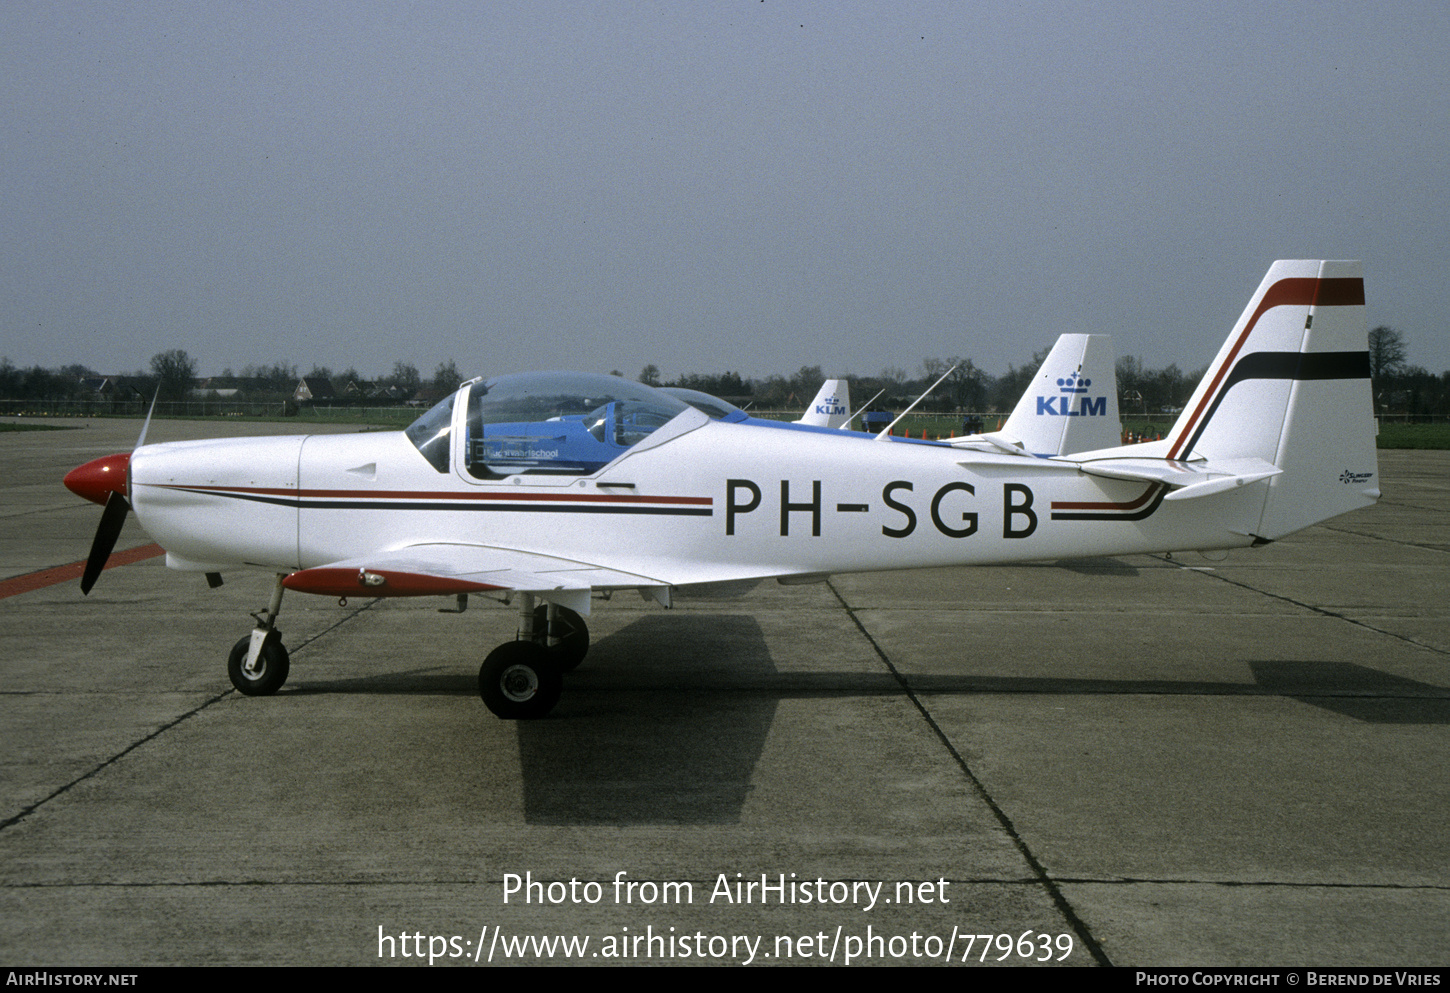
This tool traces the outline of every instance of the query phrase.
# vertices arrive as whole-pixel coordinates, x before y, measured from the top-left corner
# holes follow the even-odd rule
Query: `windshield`
[[[689,407],[684,402],[639,383],[607,375],[550,372],[506,375],[473,384],[468,393],[464,469],[476,478],[489,479],[520,473],[583,474],[595,472]]]
[[[713,419],[725,419],[738,420],[747,416],[743,409],[718,397],[696,390],[680,387],[660,387],[661,392],[667,393],[702,411]]]
[[[451,394],[416,420],[405,430],[405,434],[430,464],[440,473],[446,473],[448,469],[452,413],[456,394]]]

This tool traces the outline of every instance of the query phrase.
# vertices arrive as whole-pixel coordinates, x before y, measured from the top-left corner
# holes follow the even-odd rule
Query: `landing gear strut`
[[[577,668],[587,654],[589,646],[589,632],[583,618],[575,611],[548,602],[533,609],[533,641],[545,648],[559,670],[564,673],[570,672]]]
[[[480,696],[495,716],[510,720],[539,718],[547,715],[558,701],[562,692],[563,674],[577,667],[588,651],[588,630],[581,616],[574,611],[549,603],[536,605],[534,594],[519,593],[519,628],[517,640],[501,645],[487,656],[479,671]]]
[[[281,633],[274,626],[280,607],[284,588],[282,584],[283,575],[278,574],[268,608],[253,615],[258,624],[249,636],[238,641],[231,651],[228,661],[228,673],[233,686],[243,694],[251,696],[273,695],[285,682],[289,673],[290,656],[281,640]]]

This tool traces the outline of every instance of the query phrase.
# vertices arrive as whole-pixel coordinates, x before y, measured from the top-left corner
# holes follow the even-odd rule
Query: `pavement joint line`
[[[1231,880],[1137,877],[1105,878],[1083,877],[1062,877],[1057,881],[1065,885],[1134,885],[1201,886],[1232,888],[1276,889],[1348,890],[1365,891],[1450,892],[1450,885],[1438,884],[1316,882],[1310,881],[1275,880]]]
[[[375,607],[381,602],[381,598],[375,598],[370,600],[364,605],[353,610],[345,616],[328,627],[306,639],[295,647],[288,650],[289,657],[304,650],[311,644],[339,627],[355,618],[360,614]]]
[[[180,881],[59,881],[9,882],[0,884],[0,890],[95,889],[180,889],[210,887],[284,887],[307,888],[339,887],[496,886],[502,884],[502,878],[455,879],[418,877],[407,879],[215,879]],[[1450,892],[1450,886],[1441,884],[1361,883],[1279,880],[1237,880],[1139,877],[1060,877],[1055,880],[1060,885],[1085,886],[1136,886],[1143,885],[1234,888],[1416,892]],[[1034,877],[997,878],[991,877],[961,877],[950,880],[957,884],[1041,888],[1041,880]],[[688,881],[707,888],[714,880],[702,877]],[[636,881],[671,882],[675,880],[635,877]],[[842,882],[868,881],[848,878]]]
[[[1282,595],[1255,587],[1245,582],[1229,578],[1219,573],[1200,573],[1199,575],[1219,580],[1266,597],[1279,600],[1332,619],[1340,620],[1378,634],[1393,638],[1440,655],[1450,656],[1450,651],[1408,636],[1385,630],[1355,618]]]
[[[229,689],[214,696],[142,737],[86,772],[58,788],[47,796],[25,807],[18,813],[0,822],[0,832],[25,819],[44,805],[66,793],[79,784],[95,776],[131,752],[215,703],[237,691]]]
[[[1378,505],[1382,505],[1419,511],[1428,513],[1441,514],[1445,513],[1444,509],[1432,506],[1424,506],[1404,500],[1391,500],[1381,496],[1377,502]]]
[[[8,883],[0,884],[0,890],[47,889],[121,889],[231,887],[335,887],[499,886],[505,881],[500,877],[470,879],[420,878],[409,879],[379,879],[373,880],[351,879],[284,879],[272,880],[264,879],[169,881],[61,881]],[[1005,878],[977,877],[963,877],[949,880],[953,884],[988,885],[1040,888],[1040,881],[1030,877]],[[641,883],[689,882],[707,889],[715,882],[714,878],[704,877],[688,879],[645,877],[632,876],[630,880]],[[847,877],[832,882],[876,882],[872,879]]]
[[[1112,967],[1112,962],[1060,889],[1019,833],[1011,819],[997,803],[920,700],[905,677],[894,665],[881,647],[864,626],[832,581],[828,579],[826,583],[858,630],[885,665],[904,693],[960,769],[979,797],[988,807],[1031,871],[1037,884],[1047,893],[1066,923],[1074,932],[1099,966]]]
[[[73,513],[86,510],[84,506],[52,506],[31,510],[26,510],[11,512],[0,512],[0,520],[7,520],[26,516],[62,513]]]
[[[43,806],[68,792],[74,787],[95,776],[127,755],[214,704],[236,693],[236,688],[228,688],[150,732],[98,764],[91,769],[59,787],[47,796],[23,808],[16,814],[0,822],[0,831],[4,831],[27,818]],[[377,604],[379,600],[375,599],[353,611],[327,628],[304,641],[292,652],[299,651]]]
[[[1324,529],[1332,532],[1386,542],[1397,546],[1420,549],[1445,554],[1450,550],[1437,545],[1415,542],[1405,541],[1343,527],[1335,527],[1327,525],[1321,525]]]

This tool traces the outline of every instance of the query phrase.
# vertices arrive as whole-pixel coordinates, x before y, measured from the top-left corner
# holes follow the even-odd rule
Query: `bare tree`
[[[400,390],[410,395],[416,392],[421,384],[421,377],[416,367],[400,360],[395,362],[393,370],[387,380]]]
[[[432,384],[436,389],[450,391],[456,390],[463,379],[454,360],[450,359],[449,361],[438,365],[433,376]]]
[[[982,411],[984,404],[988,385],[990,378],[981,370],[977,368],[972,359],[953,356],[945,360],[947,367],[955,367],[948,381],[951,401],[957,406],[972,411]]]
[[[151,369],[158,382],[160,399],[173,401],[185,399],[192,386],[196,373],[196,362],[182,349],[172,349],[153,356],[151,360]]]
[[[1403,334],[1387,326],[1377,326],[1368,333],[1368,346],[1371,380],[1378,383],[1383,376],[1393,374],[1403,367],[1406,357],[1406,349]]]

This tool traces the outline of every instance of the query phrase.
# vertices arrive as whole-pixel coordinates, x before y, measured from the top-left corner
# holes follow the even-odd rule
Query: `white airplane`
[[[274,693],[288,676],[289,660],[275,625],[284,590],[336,597],[492,595],[513,603],[520,617],[517,638],[490,652],[480,669],[480,693],[500,718],[539,718],[556,705],[565,674],[585,657],[592,592],[634,589],[668,607],[674,591],[700,584],[775,578],[786,584],[818,581],[834,573],[1255,546],[1374,502],[1378,497],[1361,266],[1355,262],[1287,261],[1272,266],[1167,439],[1043,459],[1011,444],[986,450],[802,425],[751,421],[738,413],[715,419],[656,389],[613,377],[566,373],[513,375],[471,380],[401,433],[249,438],[145,445],[86,464],[65,477],[71,490],[105,506],[82,587],[90,590],[131,508],[175,569],[210,573],[257,567],[277,574],[270,604],[230,654],[233,685],[250,696]]]
[[[1064,334],[1060,336],[1005,424],[997,431],[948,439],[955,447],[1041,456],[1066,455],[1117,446],[1122,439],[1116,388],[1115,355],[1109,335]]]
[[[942,439],[956,446],[990,451],[1000,448],[1013,454],[1064,455],[1117,445],[1121,438],[1116,388],[1115,356],[1109,335],[1065,334],[1059,337],[1006,423],[999,431]],[[846,427],[855,418],[850,408],[849,385],[846,379],[827,379],[798,423],[835,428]],[[711,413],[678,389],[671,392]],[[878,438],[892,437],[884,432]]]
[[[845,379],[827,379],[803,415],[794,423],[836,428],[844,425],[850,415],[849,404],[849,386]],[[708,393],[684,387],[665,386],[657,388],[663,392],[675,397],[717,419],[736,413],[745,414],[742,409],[731,403]]]
[[[803,415],[796,423],[837,429],[846,424],[851,415],[849,391],[849,385],[847,379],[826,379],[822,386]]]

